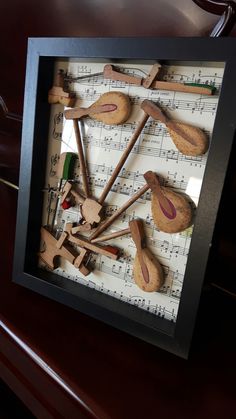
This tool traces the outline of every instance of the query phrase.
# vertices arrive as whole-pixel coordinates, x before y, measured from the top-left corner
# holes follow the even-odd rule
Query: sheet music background
[[[106,257],[93,255],[90,261],[95,270],[86,278],[67,261],[61,259],[61,266],[53,272],[131,304],[135,305],[156,315],[174,321],[176,320],[192,233],[192,227],[178,234],[169,234],[158,231],[153,223],[150,206],[150,191],[130,207],[106,232],[127,228],[130,219],[137,217],[144,220],[148,246],[162,264],[165,274],[165,282],[160,292],[146,293],[137,287],[132,276],[132,264],[135,253],[135,248],[131,238],[126,236],[107,242],[122,249],[121,256],[117,262]],[[98,197],[120,157],[141,115],[140,103],[146,98],[159,103],[171,118],[185,122],[201,128],[211,137],[218,101],[218,94],[209,97],[175,92],[152,90],[103,79],[102,75],[69,83],[70,87],[77,95],[77,106],[89,107],[103,93],[109,91],[121,91],[129,95],[132,102],[132,112],[128,121],[119,126],[107,126],[88,118],[82,120],[81,128],[89,170],[89,182],[93,197]],[[190,196],[193,202],[197,206],[207,159],[207,155],[196,157],[185,156],[178,152],[168,134],[164,125],[150,118],[106,200],[106,214],[110,215],[117,207],[122,205],[138,188],[144,185],[143,173],[148,170],[153,170],[159,175],[163,185]],[[57,200],[56,188],[59,182],[56,172],[59,156],[64,151],[77,151],[72,122],[63,120],[63,105],[52,105],[50,123],[48,153],[48,164],[44,187],[51,189],[45,195],[42,223],[44,225],[52,222]],[[194,82],[212,84],[219,90],[223,75],[223,67],[209,65],[190,66],[177,65],[165,67],[165,79],[169,81]],[[68,71],[69,80],[82,75],[102,72],[104,63],[85,63],[73,61],[58,61],[55,66],[55,75],[59,68]],[[81,218],[77,207],[64,211],[57,205],[56,225],[59,236],[66,222],[76,222]],[[144,78],[148,73],[151,65],[115,64],[125,71]],[[79,165],[77,160],[75,178],[80,186]]]

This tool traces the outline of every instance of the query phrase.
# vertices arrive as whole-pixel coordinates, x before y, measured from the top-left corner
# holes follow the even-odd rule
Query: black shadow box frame
[[[234,39],[183,38],[164,39],[146,38],[50,38],[29,38],[27,64],[20,173],[20,181],[13,276],[13,281],[43,295],[69,306],[182,357],[187,358],[196,317],[207,260],[231,149],[235,133],[236,59],[236,44]],[[37,257],[39,246],[43,196],[42,192],[46,163],[47,143],[49,124],[50,106],[45,99],[53,81],[53,68],[55,59],[71,57],[115,62],[120,59],[124,60],[151,61],[200,61],[223,62],[225,66],[222,89],[220,95],[210,150],[207,162],[185,276],[181,299],[176,323],[154,316],[150,313],[74,282],[38,268]]]

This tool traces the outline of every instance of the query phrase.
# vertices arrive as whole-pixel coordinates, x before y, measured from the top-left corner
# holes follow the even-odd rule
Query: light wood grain
[[[144,100],[141,105],[141,108],[154,119],[160,121],[165,124],[170,135],[175,145],[180,152],[186,155],[196,156],[204,154],[207,150],[209,146],[209,141],[206,134],[200,129],[191,125],[169,119],[167,115],[163,113],[163,112],[159,106],[153,102],[149,100]]]
[[[124,123],[129,117],[131,112],[131,105],[130,101],[129,96],[121,92],[115,92],[107,92],[101,95],[100,98],[89,107],[87,108],[75,108],[67,110],[64,113],[66,119],[80,119],[84,117],[89,116],[94,119],[99,121],[107,125],[116,125]]]
[[[74,119],[73,121],[73,125],[76,139],[78,153],[79,157],[80,167],[80,173],[82,177],[82,181],[85,195],[87,197],[89,197],[89,192],[88,177],[86,164],[84,156],[83,148],[81,139],[80,132],[78,124],[78,120]]]

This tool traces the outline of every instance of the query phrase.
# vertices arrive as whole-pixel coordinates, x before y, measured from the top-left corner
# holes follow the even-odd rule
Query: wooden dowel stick
[[[89,190],[87,174],[85,158],[84,157],[83,148],[81,139],[80,132],[77,119],[74,119],[73,121],[73,125],[75,134],[78,151],[79,158],[80,164],[80,172],[82,177],[84,192],[87,199],[89,196]]]
[[[162,66],[158,63],[155,63],[152,67],[148,75],[142,82],[142,86],[145,88],[150,88],[150,87],[160,71],[161,67]]]
[[[199,94],[208,95],[212,95],[214,92],[214,88],[210,85],[200,86],[196,84],[192,83],[187,83],[171,82],[164,81],[154,80],[155,76],[152,80],[153,80],[150,85],[149,80],[149,75],[146,79],[132,76],[115,70],[112,65],[106,65],[104,68],[104,77],[113,80],[122,81],[130,84],[134,84],[140,86],[153,89],[174,91],[178,92]],[[156,70],[155,65],[157,68],[158,64],[154,64],[154,71]]]
[[[114,80],[124,82],[131,84],[135,84],[136,85],[141,86],[142,82],[142,78],[139,77],[131,76],[129,74],[118,72],[120,71],[116,71],[112,65],[107,64],[107,65],[104,66],[103,74],[105,79],[106,78],[112,80]]]
[[[106,197],[110,190],[118,175],[129,155],[134,145],[142,131],[149,117],[150,116],[145,113],[144,113],[130,140],[126,149],[122,155],[116,167],[113,172],[113,173],[105,187],[98,201],[101,205],[104,202]]]
[[[76,245],[86,249],[87,250],[106,256],[111,258],[115,260],[117,260],[118,256],[117,253],[115,253],[109,250],[104,246],[104,247],[97,245],[93,244],[89,242],[85,239],[73,236],[74,235],[70,234],[68,236],[68,240],[72,243],[76,244]]]
[[[188,93],[200,94],[207,95],[212,95],[212,89],[206,85],[206,87],[188,85],[183,83],[172,82],[160,81],[153,81],[151,88],[154,89],[166,90],[179,92]]]
[[[122,206],[115,211],[113,215],[109,218],[102,224],[98,227],[90,237],[89,239],[90,241],[95,238],[113,223],[122,213],[123,212],[128,208],[142,195],[149,189],[149,186],[146,184],[138,191]]]
[[[115,232],[102,236],[100,236],[96,238],[91,240],[91,243],[102,242],[110,240],[114,238],[118,238],[125,235],[130,234],[130,228],[126,228],[128,229],[125,229]]]

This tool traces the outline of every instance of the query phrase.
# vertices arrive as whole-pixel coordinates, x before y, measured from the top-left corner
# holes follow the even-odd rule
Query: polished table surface
[[[235,191],[234,170],[230,170],[224,197],[224,203],[219,214],[213,251],[210,258],[206,279],[207,284],[201,303],[189,361],[185,361],[80,313],[12,283],[11,279],[16,215],[17,191],[0,183],[0,214],[1,218],[0,263],[0,375],[37,417],[94,418],[106,419],[162,417],[171,418],[232,418],[235,413],[235,355],[234,330],[235,300],[230,294],[225,294],[209,285],[225,276],[234,280],[236,270],[233,251],[235,244],[231,239],[232,229],[226,222],[224,213],[230,204],[229,196]],[[27,36],[188,36],[207,35],[219,17],[204,12],[191,1],[156,1],[144,2],[139,6],[132,0],[111,2],[107,1],[68,1],[58,0],[35,2],[23,0],[19,2],[10,0],[0,3],[1,41],[0,93],[5,99],[10,111],[22,114]],[[0,114],[0,176],[14,182],[18,181],[20,138],[21,123],[6,121]]]

